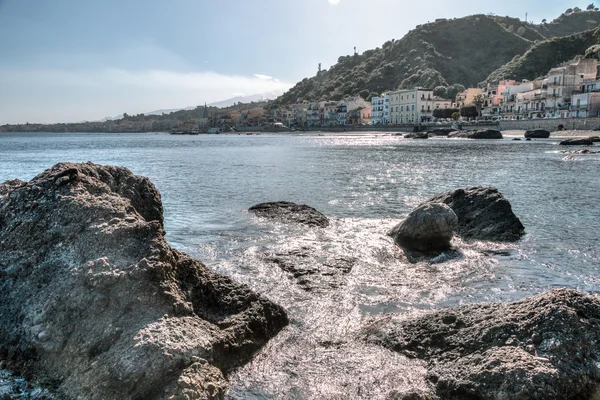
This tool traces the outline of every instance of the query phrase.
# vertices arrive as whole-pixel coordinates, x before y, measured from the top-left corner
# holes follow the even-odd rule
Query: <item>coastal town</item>
[[[157,116],[125,116],[121,119],[71,124],[33,124],[0,126],[0,131],[43,132],[154,132],[189,133],[215,133],[257,130],[265,131],[310,130],[326,128],[336,128],[349,129],[363,127],[381,128],[390,127],[409,127],[449,123],[456,120],[495,123],[502,121],[549,119],[566,119],[598,117],[600,112],[600,79],[597,59],[580,58],[570,61],[551,69],[545,76],[532,80],[503,80],[480,87],[467,88],[452,98],[444,98],[438,95],[436,88],[418,88],[388,91],[368,99],[357,96],[350,96],[337,101],[302,102],[286,105],[271,104],[264,102],[238,106],[232,111],[228,109],[209,109],[206,105],[198,106],[194,115],[176,114]]]

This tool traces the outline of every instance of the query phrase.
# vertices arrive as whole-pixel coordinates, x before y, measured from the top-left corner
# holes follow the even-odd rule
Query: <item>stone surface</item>
[[[457,131],[456,129],[452,128],[437,128],[427,131],[428,136],[447,136],[452,133]]]
[[[542,129],[536,129],[532,130],[529,130],[525,132],[524,137],[527,138],[549,138],[550,136],[550,132],[546,130]]]
[[[431,198],[425,203],[442,203],[447,205],[454,211],[458,218],[458,226],[457,233],[464,238],[498,241],[515,241],[520,239],[525,233],[524,227],[519,219],[513,212],[510,203],[495,187],[472,187],[442,193]]]
[[[457,131],[449,134],[448,136],[452,138],[458,138],[479,139],[502,139],[503,137],[500,131],[496,130],[486,129],[481,130],[467,130]]]
[[[244,363],[289,322],[284,310],[246,287],[211,271],[199,261],[170,247],[164,238],[162,205],[159,192],[149,180],[120,167],[63,163],[45,171],[28,182],[10,181],[0,184],[0,355],[5,367],[49,388],[61,398],[109,399],[222,399],[226,389],[225,372]]]
[[[590,399],[596,392],[600,383],[600,301],[597,296],[588,296],[573,290],[556,289],[549,292],[512,303],[475,304],[430,313],[410,320],[382,319],[371,324],[363,330],[365,339],[408,356],[426,360],[429,366],[428,377],[437,396],[443,399],[561,400]]]
[[[593,145],[593,141],[591,139],[587,138],[574,138],[570,139],[567,139],[560,142],[559,145],[582,145],[589,146]]]
[[[412,132],[414,133],[409,133],[404,135],[404,138],[417,139],[428,139],[429,137],[429,135],[427,133],[423,132]]]
[[[427,203],[418,207],[409,214],[406,219],[391,230],[389,234],[400,247],[423,252],[438,251],[443,251],[450,248],[450,242],[457,227],[458,220],[456,215],[448,205],[437,203]]]
[[[289,222],[302,224],[313,227],[327,227],[329,224],[329,219],[324,215],[312,207],[305,205],[301,205],[291,202],[280,201],[278,202],[271,202],[263,203],[250,207],[249,211],[260,217],[272,219],[289,224]]]
[[[287,273],[303,290],[310,291],[317,291],[339,287],[345,285],[346,275],[350,273],[358,260],[354,257],[348,256],[336,257],[307,246],[300,246],[285,252],[269,253],[263,254],[263,260],[276,266]]]

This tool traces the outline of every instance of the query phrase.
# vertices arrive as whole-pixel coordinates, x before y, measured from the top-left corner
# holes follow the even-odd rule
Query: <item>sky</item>
[[[416,26],[440,18],[451,18],[480,13],[513,16],[539,23],[543,19],[552,20],[570,7],[586,8],[588,1],[542,0],[467,0],[450,2],[446,0],[412,1],[400,0],[81,0],[0,0],[0,123],[42,123],[92,121],[127,113],[132,114],[204,104],[239,96],[285,90],[304,78],[315,75],[319,63],[327,69],[342,55],[352,54],[355,45],[359,52],[380,46],[389,39],[398,39]]]

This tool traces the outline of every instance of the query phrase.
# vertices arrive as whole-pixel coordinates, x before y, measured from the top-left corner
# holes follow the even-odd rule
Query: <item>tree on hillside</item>
[[[573,10],[573,12],[581,12],[581,9],[578,7],[574,7]]]
[[[573,13],[573,8],[568,8],[565,12],[566,15],[569,15]]]
[[[544,18],[541,22],[542,24],[546,24],[547,22],[546,18],[545,20]]]
[[[595,10],[595,6],[594,3],[592,3],[588,5],[586,9],[586,10],[590,11],[594,11]]]
[[[436,96],[442,97],[443,98],[447,98],[447,88],[444,86],[438,86],[434,88],[433,94]]]

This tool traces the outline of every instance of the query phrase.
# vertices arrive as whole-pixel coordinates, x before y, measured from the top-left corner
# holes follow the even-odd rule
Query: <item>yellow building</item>
[[[467,88],[464,92],[457,94],[456,99],[456,103],[458,107],[468,106],[473,104],[474,100],[477,95],[483,95],[483,89],[479,88]]]

